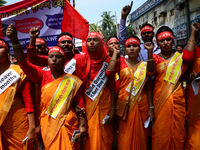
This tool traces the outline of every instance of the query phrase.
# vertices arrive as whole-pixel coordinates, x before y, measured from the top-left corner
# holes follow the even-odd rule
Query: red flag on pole
[[[3,31],[1,18],[1,13],[0,15],[0,38],[3,38]]]
[[[85,40],[88,34],[89,30],[89,28],[88,21],[84,18],[82,16],[67,0],[65,0],[65,4],[63,12],[63,20],[61,26],[61,31],[64,32],[69,32],[73,37],[78,38],[84,40]]]

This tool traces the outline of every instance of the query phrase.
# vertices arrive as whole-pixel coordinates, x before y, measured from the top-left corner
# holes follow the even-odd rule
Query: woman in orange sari
[[[83,80],[84,84],[84,94],[86,106],[86,110],[88,122],[88,134],[89,132],[88,138],[84,144],[84,150],[112,150],[113,135],[112,124],[111,122],[114,116],[115,110],[115,104],[114,99],[115,91],[115,84],[114,75],[112,78],[108,78],[105,74],[105,70],[110,59],[107,53],[102,39],[102,35],[96,32],[92,32],[88,35],[87,39],[87,47],[86,52],[83,58],[77,59],[77,64],[81,64],[81,66],[76,66],[76,74]]]
[[[33,81],[37,83],[41,84],[42,89],[41,90],[40,115],[41,134],[43,139],[44,145],[46,150],[55,150],[59,149],[66,150],[79,150],[79,143],[71,143],[71,138],[74,131],[79,129],[81,139],[86,130],[86,120],[84,116],[84,104],[81,93],[80,88],[82,81],[76,76],[64,73],[63,69],[65,61],[65,51],[61,48],[57,46],[53,47],[49,50],[48,61],[49,66],[51,70],[45,71],[32,64],[26,59],[23,51],[17,37],[17,31],[15,27],[11,24],[7,29],[7,37],[11,40],[16,58],[20,66],[28,77]],[[72,103],[79,105],[82,109],[81,114],[77,117],[73,107]]]
[[[35,132],[34,108],[31,95],[32,94],[32,90],[30,81],[26,77],[22,70],[20,69],[19,65],[14,65],[10,63],[9,56],[9,45],[4,39],[0,38],[0,150],[19,150],[23,149],[23,145],[22,140],[27,136],[29,140],[34,139],[36,135]]]
[[[157,54],[152,55],[154,59],[156,70],[156,78],[154,83],[153,96],[153,100],[155,115],[155,121],[154,125],[152,129],[152,150],[163,150],[161,149],[170,150],[179,150],[183,149],[184,144],[186,136],[185,131],[185,120],[186,112],[185,93],[184,89],[180,80],[180,78],[183,74],[187,68],[187,64],[182,61],[182,54],[176,52],[174,55],[172,52],[172,47],[174,40],[173,36],[173,32],[168,26],[164,26],[159,28],[156,35],[157,42],[161,49],[161,53],[157,55]]]
[[[142,149],[143,150],[147,149],[147,138],[149,134],[149,130],[144,127],[144,123],[150,116],[151,121],[154,117],[154,112],[152,99],[151,82],[151,78],[146,77],[146,62],[138,62],[137,58],[140,51],[140,41],[138,37],[134,36],[129,38],[125,42],[125,51],[129,58],[127,59],[120,58],[120,65],[115,67],[117,57],[120,51],[115,49],[108,67],[106,72],[108,76],[114,74],[119,71],[120,80],[120,84],[119,91],[118,100],[125,101],[129,101],[129,97],[130,98],[128,114],[126,120],[119,120],[118,139],[118,150],[138,150]],[[150,49],[153,50],[153,45],[150,43],[144,45],[152,48]],[[131,88],[132,83],[133,85],[133,92]],[[131,93],[130,95],[130,91],[132,91]]]
[[[191,63],[191,69],[192,67],[191,73],[188,78],[189,82],[187,86],[186,93],[187,110],[186,123],[186,132],[187,136],[185,146],[185,150],[195,150],[200,149],[200,115],[199,117],[200,111],[200,90],[195,90],[195,87],[193,91],[193,89],[191,81],[193,81],[196,77],[200,77],[196,75],[200,72],[200,27],[199,23],[196,22],[191,25],[191,34],[184,52],[183,56],[183,60],[184,60]],[[200,82],[198,82],[198,86],[200,86]]]

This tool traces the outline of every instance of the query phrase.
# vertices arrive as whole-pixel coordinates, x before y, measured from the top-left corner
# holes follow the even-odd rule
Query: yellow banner
[[[58,87],[54,95],[46,112],[49,115],[53,118],[56,119],[56,118],[62,107],[66,101],[68,97],[71,92],[73,85],[75,81],[75,80],[67,76],[65,76]]]
[[[172,58],[171,59],[168,66],[165,77],[164,76],[164,80],[168,81],[172,83],[175,83],[176,80],[181,68],[182,64],[182,54],[177,52],[176,52]]]
[[[138,92],[140,89],[140,88],[145,80],[146,76],[146,62],[142,62],[138,67],[134,75],[134,82],[133,86],[132,95],[133,95],[135,96]],[[127,91],[130,92],[131,86],[131,82],[127,88]]]

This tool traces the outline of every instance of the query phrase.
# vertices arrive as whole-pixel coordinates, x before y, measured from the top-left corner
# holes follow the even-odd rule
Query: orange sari
[[[89,135],[87,140],[85,141],[84,146],[84,150],[110,150],[112,149],[113,135],[113,129],[112,124],[108,125],[104,125],[102,124],[103,120],[108,113],[109,113],[111,106],[110,96],[110,92],[109,88],[105,86],[105,87],[101,92],[100,91],[101,95],[98,100],[98,103],[94,104],[94,102],[88,97],[84,94],[85,99],[85,103],[88,122],[88,131]],[[92,82],[93,81],[90,81],[90,85]],[[83,91],[86,91],[86,87],[85,90]],[[87,113],[90,112],[92,113]]]
[[[131,95],[131,97],[129,109],[129,113],[126,120],[125,121],[119,120],[118,139],[118,150],[146,150],[147,148],[147,138],[149,134],[149,130],[144,128],[144,123],[147,119],[148,111],[148,102],[146,92],[144,88],[144,86],[147,80],[147,76],[145,80],[145,81],[141,87],[140,90],[136,96]],[[136,70],[136,67],[129,67],[122,69],[120,72],[120,88],[118,98],[119,99],[123,101],[128,101],[129,96],[129,92],[126,91],[126,89],[129,84],[132,80],[134,74]]]
[[[0,95],[0,117],[1,115],[0,124],[0,150],[20,150],[24,147],[22,141],[25,137],[28,130],[29,126],[27,115],[27,113],[21,97],[16,97],[15,95],[17,90],[19,89],[20,85],[25,78],[25,76],[23,72],[18,65],[15,65],[9,68],[10,69],[11,68],[15,70],[21,77],[17,82],[13,84],[9,87],[1,94]]]
[[[41,90],[41,94],[40,113],[41,111],[40,117],[41,133],[45,147],[45,150],[78,150],[79,148],[79,144],[77,143],[72,143],[71,140],[72,135],[74,131],[74,130],[78,130],[78,119],[72,105],[72,102],[76,94],[82,83],[80,79],[75,76],[68,74],[63,74],[62,76],[55,80],[43,86]],[[72,89],[68,97],[66,102],[64,103],[57,116],[56,119],[52,118],[50,115],[46,114],[46,112],[53,96],[65,75],[69,77],[74,79],[75,81],[73,85]]]
[[[199,115],[200,111],[200,90],[199,88],[199,92],[196,96],[194,93],[191,83],[187,85],[187,96],[186,94],[187,108],[186,127],[187,137],[185,145],[185,149],[188,150],[195,150],[200,149],[200,113]],[[193,64],[192,73],[198,73],[200,70],[200,58],[197,58],[194,62]],[[199,85],[200,87],[200,83],[199,81]]]
[[[187,67],[187,65],[183,63],[175,84],[163,80],[165,76],[167,67],[170,60],[166,60],[166,61],[159,63],[156,67],[156,79],[154,83],[153,95],[154,97],[153,99],[155,115],[155,121],[154,125],[152,129],[152,150],[160,150],[164,149],[171,150],[179,150],[183,149],[184,142],[186,137],[185,130],[186,103],[185,102],[185,92],[180,82],[178,82],[178,81],[180,77],[185,71]]]

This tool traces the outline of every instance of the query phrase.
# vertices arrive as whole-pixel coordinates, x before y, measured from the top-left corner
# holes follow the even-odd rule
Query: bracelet
[[[21,48],[22,46],[22,44],[21,43],[17,43],[19,44],[11,45],[13,49],[14,48]]]
[[[112,110],[117,110],[119,108],[116,107],[114,108],[109,108]]]
[[[86,124],[80,124],[81,127],[86,127]]]
[[[147,62],[150,61],[154,61],[154,59],[148,59]]]
[[[109,61],[114,61],[116,64],[116,60],[112,59]]]
[[[187,44],[188,43],[192,43],[196,44],[197,43],[193,40],[188,40]]]
[[[150,106],[149,109],[154,109],[154,106]]]
[[[192,79],[191,78],[193,74],[194,73],[191,73],[188,78],[191,82]]]

